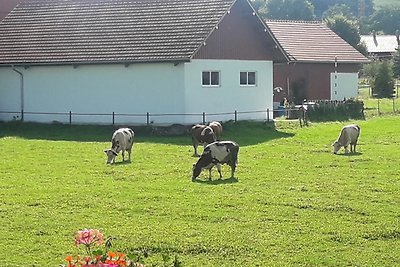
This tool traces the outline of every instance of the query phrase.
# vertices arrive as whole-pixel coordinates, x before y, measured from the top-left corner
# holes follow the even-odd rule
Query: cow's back
[[[133,130],[129,128],[121,128],[114,132],[112,139],[112,147],[115,148],[118,144],[119,146],[119,150],[126,150],[131,148],[132,147],[134,134]]]

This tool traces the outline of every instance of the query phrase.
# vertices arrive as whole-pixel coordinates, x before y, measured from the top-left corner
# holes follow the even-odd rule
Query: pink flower
[[[96,242],[97,245],[101,245],[103,242],[103,235],[99,230],[95,229],[85,229],[77,232],[75,236],[75,243],[77,246],[81,244],[88,245],[90,245]]]

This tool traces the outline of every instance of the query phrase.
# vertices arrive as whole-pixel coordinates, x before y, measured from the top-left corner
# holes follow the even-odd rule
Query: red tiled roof
[[[334,62],[336,57],[338,62],[357,63],[364,63],[369,62],[368,59],[341,38],[324,24],[320,22],[288,21],[275,21],[267,20],[266,23],[271,32],[288,56],[291,61],[302,62],[317,62],[321,63],[330,62]]]
[[[118,62],[183,61],[189,60],[233,4],[235,0],[37,0],[23,2],[10,13],[0,24],[0,64],[68,64]]]

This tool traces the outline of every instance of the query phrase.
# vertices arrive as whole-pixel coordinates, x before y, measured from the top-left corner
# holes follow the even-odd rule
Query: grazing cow
[[[233,179],[238,159],[239,145],[232,141],[216,141],[206,146],[200,158],[197,162],[193,167],[192,182],[200,175],[202,169],[209,169],[209,180],[211,180],[211,171],[212,167],[216,165],[221,179],[222,178],[221,167],[222,164],[228,164],[231,168],[231,176]]]
[[[197,148],[199,144],[203,144],[205,146],[211,143],[216,141],[216,137],[214,132],[212,128],[208,126],[202,125],[194,125],[191,129],[192,145],[193,143],[194,151],[194,156],[200,156],[197,152]]]
[[[307,126],[308,126],[308,111],[307,113],[308,106],[306,105],[301,105],[299,108],[299,119],[300,127]]]
[[[222,124],[217,121],[213,121],[209,123],[208,126],[210,126],[213,130],[215,134],[216,138],[220,138],[223,130]]]
[[[348,153],[348,147],[350,144],[350,152],[356,152],[356,147],[359,135],[360,135],[360,127],[357,125],[348,125],[343,127],[337,140],[332,144],[333,148],[333,152],[335,155],[339,151],[341,147],[345,147],[345,153]]]
[[[115,163],[115,159],[119,152],[122,151],[123,162],[124,160],[125,162],[125,157],[124,152],[127,151],[128,153],[128,159],[130,162],[131,158],[131,149],[132,149],[134,133],[132,129],[128,128],[121,128],[117,130],[113,133],[112,140],[112,145],[111,149],[108,149],[104,151],[106,154],[108,158],[107,159],[107,164],[111,164]]]

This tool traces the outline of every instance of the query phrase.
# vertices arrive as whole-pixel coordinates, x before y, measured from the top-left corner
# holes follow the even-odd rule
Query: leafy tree
[[[379,98],[386,98],[391,97],[393,96],[394,84],[395,86],[393,75],[389,61],[383,61],[380,65],[378,69],[378,72],[376,77],[372,84],[372,88],[373,94],[374,94]]]
[[[342,15],[335,15],[334,17],[330,17],[325,19],[325,21],[328,27],[337,34],[343,39],[355,48],[357,48],[360,42],[361,38],[359,33],[359,29],[357,21],[347,18]]]
[[[337,4],[328,8],[323,14],[323,18],[333,17],[337,15],[340,15],[350,19],[351,18],[353,18],[353,15],[351,11],[349,6],[344,4]]]
[[[386,34],[395,34],[396,30],[400,29],[400,6],[397,6],[393,5],[391,6],[387,6],[383,7],[378,10],[372,15],[370,19],[372,26],[373,30],[377,31],[381,31]]]
[[[353,15],[354,16],[358,17],[369,16],[373,13],[374,9],[374,5],[373,0],[309,0],[313,5],[315,9],[315,13],[317,17],[322,17],[323,13],[327,11],[330,8],[336,5],[346,5],[350,10],[350,11]]]
[[[267,14],[266,7],[267,0],[251,0],[251,2],[254,8],[263,19],[266,19],[267,17],[266,12]]]
[[[271,19],[292,20],[313,20],[315,17],[314,13],[314,9],[311,3],[307,0],[269,0],[266,4],[266,12],[267,18]]]
[[[395,54],[393,60],[393,71],[394,77],[397,77],[395,78],[400,79],[400,48]]]

